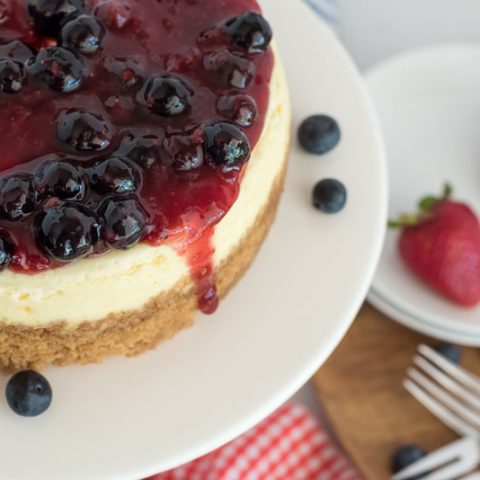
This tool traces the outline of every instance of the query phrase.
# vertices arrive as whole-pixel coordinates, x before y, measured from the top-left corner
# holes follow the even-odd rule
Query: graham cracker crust
[[[154,347],[163,340],[171,338],[180,330],[191,326],[198,310],[196,293],[189,279],[185,279],[171,290],[152,299],[140,310],[111,315],[99,321],[84,323],[73,329],[61,322],[42,328],[36,328],[11,325],[0,325],[0,368],[11,371],[27,368],[41,369],[51,364],[61,366],[75,363],[79,364],[98,363],[108,356],[119,355],[134,356]],[[258,215],[254,224],[245,234],[235,249],[216,271],[216,280],[219,294],[222,299],[248,269],[265,238],[274,220],[284,184],[287,162],[273,186],[267,203]]]

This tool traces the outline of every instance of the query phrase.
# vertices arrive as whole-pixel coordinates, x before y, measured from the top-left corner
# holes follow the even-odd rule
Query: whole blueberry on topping
[[[216,168],[220,167],[227,171],[241,168],[244,163],[247,162],[250,156],[250,148],[248,140],[244,134],[238,127],[231,123],[225,122],[217,122],[209,125],[205,127],[205,141],[204,146],[205,156],[210,165]]]
[[[74,150],[78,152],[84,152],[103,151],[109,147],[112,139],[112,134],[110,125],[100,116],[80,110],[69,110],[61,113],[57,123],[57,131],[59,139],[64,143],[70,146]]]
[[[180,171],[191,171],[197,169],[203,165],[204,161],[203,135],[200,129],[197,130],[189,134],[175,134],[168,137],[165,142],[165,145],[167,153],[172,160],[172,165],[175,170]]]
[[[85,8],[85,4],[84,0],[28,0],[28,10],[33,19],[35,30],[41,35],[51,37],[57,37],[63,23],[69,19],[83,12]]]
[[[396,473],[407,467],[411,465],[425,456],[424,450],[420,447],[416,445],[407,445],[400,448],[396,451],[392,457],[391,462],[391,469],[393,473]],[[423,475],[417,476],[409,478],[409,480],[417,480],[421,479],[426,472]]]
[[[19,415],[27,417],[33,417],[44,413],[50,406],[52,399],[52,390],[50,384],[44,376],[37,372],[30,370],[25,370],[18,372],[12,376],[7,384],[5,393],[7,402],[11,409]]]
[[[209,72],[213,72],[220,83],[240,89],[244,89],[249,86],[255,74],[255,65],[250,61],[238,53],[233,53],[224,48],[220,48],[206,55],[203,60],[204,68]]]
[[[63,203],[48,209],[40,214],[36,223],[37,240],[38,246],[47,252],[51,257],[60,262],[70,262],[76,259],[84,257],[92,253],[99,238],[99,223],[93,212],[82,206],[74,203]]]
[[[146,106],[152,113],[165,117],[177,116],[187,112],[190,108],[190,99],[193,94],[193,92],[183,79],[172,75],[158,75],[149,79],[140,92],[139,91],[138,99],[141,104]]]
[[[129,159],[143,169],[147,169],[158,163],[162,163],[162,147],[164,135],[152,135],[154,134],[140,137],[130,138],[123,141],[118,151],[118,156]]]
[[[1,45],[0,46],[0,58],[5,59],[9,58],[23,64],[24,63],[36,55],[36,52],[31,47],[27,45],[23,42],[19,40],[14,40],[14,41]]]
[[[231,120],[233,120],[238,125],[245,128],[251,126],[256,120],[258,113],[257,105],[254,99],[247,95],[233,94],[235,95],[225,95],[220,97],[217,103],[217,108],[220,113]]]
[[[132,8],[128,1],[124,0],[103,0],[93,9],[93,15],[97,18],[110,29],[116,30],[120,30],[127,26],[132,18]]]
[[[76,90],[82,85],[85,74],[85,68],[81,60],[72,52],[62,47],[52,46],[53,47],[42,48],[34,59],[27,64],[28,71],[36,80],[47,85],[50,89],[64,93],[70,93]]]
[[[34,186],[33,177],[28,174],[17,174],[5,178],[0,181],[0,215],[11,221],[18,221],[28,216],[33,212],[37,205],[37,194]]]
[[[44,198],[49,197],[56,197],[62,200],[75,200],[80,201],[85,197],[86,187],[82,168],[74,164],[70,161],[49,161],[41,165],[36,175],[36,180],[39,192]]]
[[[5,270],[10,265],[14,251],[14,247],[13,244],[6,234],[0,232],[0,272]]]
[[[456,345],[445,342],[441,342],[434,347],[434,351],[435,350],[442,355],[448,360],[455,364],[459,364],[461,361],[461,352],[460,348]]]
[[[306,119],[301,125],[298,132],[298,138],[301,145],[308,152],[321,155],[330,151],[339,143],[341,136],[339,125],[334,119],[326,115],[315,115]]]
[[[65,24],[61,33],[61,45],[65,47],[78,51],[85,55],[90,55],[95,53],[102,48],[102,44],[105,33],[104,27],[93,17],[86,15],[81,15]]]
[[[22,64],[13,60],[9,59],[0,60],[0,91],[8,94],[17,93],[22,89],[25,81],[25,77],[24,68]]]
[[[117,57],[111,55],[104,58],[101,64],[105,70],[120,80],[125,89],[132,89],[141,85],[145,74],[144,69],[145,68],[137,59]]]
[[[262,15],[255,12],[249,12],[229,20],[226,24],[226,31],[232,39],[235,44],[247,50],[251,54],[264,52],[268,47],[272,39],[273,33],[269,24]]]
[[[115,193],[119,194],[134,193],[140,189],[141,183],[141,175],[139,169],[133,163],[128,160],[117,157],[110,157],[95,164],[88,170],[91,187],[97,192],[101,194]]]
[[[325,213],[332,214],[337,213],[345,207],[347,199],[347,192],[345,186],[337,180],[333,179],[325,179],[316,184],[313,191],[312,196],[313,205],[318,209]]]
[[[107,200],[100,209],[100,214],[103,219],[103,241],[111,248],[125,250],[131,248],[139,242],[144,234],[147,222],[146,217],[146,213],[135,198],[131,197],[124,198],[120,197],[115,197]]]

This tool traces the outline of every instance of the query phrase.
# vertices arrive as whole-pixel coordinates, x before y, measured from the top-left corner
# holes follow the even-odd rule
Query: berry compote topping
[[[0,147],[0,271],[7,268],[27,274],[58,267],[87,256],[104,254],[115,249],[125,250],[143,241],[156,246],[167,243],[187,258],[197,288],[200,308],[213,313],[218,303],[214,280],[212,240],[216,224],[223,218],[238,197],[242,172],[262,131],[269,100],[269,84],[273,67],[273,55],[269,47],[273,35],[255,0],[237,0],[206,2],[199,0],[2,0],[2,27],[0,31]]]

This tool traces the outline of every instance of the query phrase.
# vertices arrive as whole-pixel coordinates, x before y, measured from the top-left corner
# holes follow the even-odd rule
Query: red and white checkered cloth
[[[320,425],[308,410],[300,405],[291,403],[282,407],[260,424],[242,436],[210,454],[173,470],[152,477],[147,480],[362,480],[359,475],[344,456],[338,451]]]

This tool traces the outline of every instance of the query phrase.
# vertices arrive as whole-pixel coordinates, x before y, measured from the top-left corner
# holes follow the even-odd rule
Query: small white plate
[[[418,200],[426,194],[439,193],[447,180],[454,186],[456,198],[467,201],[479,214],[480,202],[480,93],[480,44],[465,44],[432,47],[411,52],[382,64],[367,75],[367,83],[381,122],[386,144],[390,186],[390,217],[394,218],[403,212],[414,211]],[[397,252],[398,232],[389,232],[374,281],[370,301],[406,325],[428,335],[463,344],[480,346],[480,308],[464,309],[447,301],[419,282],[407,271]]]
[[[3,401],[0,410],[0,479],[95,480],[135,480],[181,464],[214,449],[250,428],[289,398],[314,372],[331,353],[343,336],[366,296],[380,254],[387,212],[386,173],[380,132],[360,76],[333,33],[298,0],[265,0],[266,15],[273,23],[291,84],[295,128],[307,115],[320,112],[333,115],[342,126],[343,140],[336,150],[324,157],[309,156],[294,146],[286,189],[278,219],[254,266],[213,317],[200,317],[195,326],[155,350],[135,359],[113,358],[98,366],[50,369],[45,373],[53,385],[54,401],[48,412],[38,418],[24,419],[14,415]],[[348,207],[338,215],[328,216],[314,210],[310,202],[311,189],[317,180],[330,175],[344,181],[349,193]],[[0,388],[4,387],[8,377],[0,375]]]

